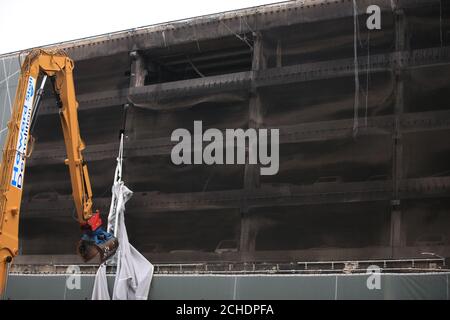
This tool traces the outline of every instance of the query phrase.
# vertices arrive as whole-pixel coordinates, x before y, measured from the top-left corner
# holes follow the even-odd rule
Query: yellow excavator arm
[[[73,77],[74,62],[62,51],[48,51],[37,49],[30,52],[25,59],[21,67],[21,73],[12,111],[11,119],[8,123],[8,132],[4,147],[0,171],[0,293],[3,292],[9,266],[13,258],[19,253],[18,239],[20,208],[23,189],[26,162],[28,145],[33,141],[31,134],[37,115],[46,80],[50,77],[58,106],[67,155],[65,162],[69,168],[72,191],[79,223],[83,231],[83,235],[78,246],[78,252],[86,262],[99,254],[102,262],[116,252],[118,241],[101,227],[101,221],[98,211],[93,212],[92,192],[86,163],[83,159],[82,152],[85,147],[80,135],[77,110],[78,106],[76,99]],[[36,90],[38,79],[42,79],[40,87]]]

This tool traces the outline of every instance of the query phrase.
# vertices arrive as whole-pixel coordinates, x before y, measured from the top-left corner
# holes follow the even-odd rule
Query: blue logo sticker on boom
[[[25,163],[25,157],[29,133],[33,104],[34,97],[35,85],[36,80],[30,76],[28,81],[28,85],[27,89],[21,117],[16,147],[16,151],[15,158],[11,180],[11,185],[19,189],[22,189]]]

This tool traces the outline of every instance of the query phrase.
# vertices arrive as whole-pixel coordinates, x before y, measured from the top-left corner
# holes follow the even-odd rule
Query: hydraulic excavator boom
[[[25,59],[21,67],[21,73],[13,107],[11,118],[8,123],[8,132],[4,147],[0,171],[0,293],[3,292],[9,266],[13,258],[19,253],[18,238],[20,209],[24,180],[26,159],[31,155],[27,153],[28,145],[34,141],[31,135],[37,116],[46,80],[50,78],[58,107],[67,155],[65,162],[69,169],[73,196],[78,219],[83,233],[78,246],[78,252],[86,262],[99,255],[101,263],[114,254],[118,246],[118,240],[102,228],[102,223],[98,210],[93,212],[92,192],[86,163],[83,159],[82,152],[85,146],[80,136],[77,110],[78,104],[76,100],[73,76],[74,62],[62,51],[46,51],[39,49],[30,52]],[[40,87],[36,91],[36,84],[41,78]]]

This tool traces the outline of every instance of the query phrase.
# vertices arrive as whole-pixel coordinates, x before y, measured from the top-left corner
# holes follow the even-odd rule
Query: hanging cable
[[[242,41],[249,46],[250,49],[253,50],[253,46],[249,43],[245,35],[243,36],[241,36],[232,30],[226,23],[221,20],[220,22],[232,33],[240,40]]]
[[[369,90],[370,72],[370,30],[368,30],[367,41],[367,57],[366,76],[366,81],[365,100],[365,126],[367,129],[368,105]]]
[[[114,177],[113,186],[117,183],[122,183],[122,174],[123,154],[124,136],[125,138],[126,122],[127,114],[129,106],[128,104],[125,104],[124,107],[122,123],[122,128],[120,129],[119,140],[119,146],[118,155],[116,159],[117,163],[115,170]],[[114,217],[107,217],[109,222],[109,218],[114,218],[114,226],[112,231],[110,223],[108,223],[108,232],[113,232],[116,237],[117,237],[119,217],[120,216],[116,213]],[[110,214],[117,211],[116,209],[118,205],[118,201],[113,192],[111,204]]]
[[[357,18],[358,14],[357,9],[356,0],[353,0],[353,5],[354,27],[354,80],[355,84],[354,105],[354,111],[353,132],[353,136],[356,137],[358,130],[358,125],[359,127],[358,120],[359,98],[359,92],[360,88],[359,79],[358,58],[357,53],[357,43],[358,39],[357,35],[358,31],[358,20]]]
[[[187,56],[187,60],[190,65],[197,74],[201,77],[205,77],[205,75],[201,72],[199,70],[193,63],[189,56]]]
[[[442,0],[440,0],[440,44],[442,48],[443,46],[443,38],[442,21]]]

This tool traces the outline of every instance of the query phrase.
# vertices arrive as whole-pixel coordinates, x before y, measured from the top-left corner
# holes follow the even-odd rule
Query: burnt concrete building
[[[119,32],[50,46],[64,49],[75,62],[75,77],[81,132],[87,146],[84,154],[88,163],[96,206],[105,218],[109,209],[112,183],[119,143],[119,131],[125,123],[124,180],[135,195],[127,204],[126,220],[131,243],[153,263],[280,262],[425,258],[424,254],[450,257],[450,130],[450,81],[450,25],[448,4],[437,0],[306,0],[294,1],[205,16]],[[27,166],[20,229],[22,262],[80,262],[74,252],[80,233],[75,215],[68,170],[64,163],[65,152],[56,104],[48,87],[34,134],[36,142]],[[259,165],[174,165],[171,160],[171,133],[178,128],[193,130],[194,120],[202,120],[204,128],[280,129],[279,173],[261,177]],[[381,29],[369,30],[366,24],[370,4],[381,8]],[[17,63],[20,54],[0,56],[4,61]]]

